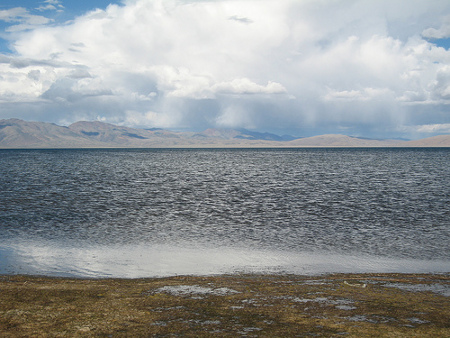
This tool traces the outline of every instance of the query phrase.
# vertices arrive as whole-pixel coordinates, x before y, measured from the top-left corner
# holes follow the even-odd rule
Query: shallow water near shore
[[[119,149],[115,150],[0,150],[0,274],[23,274],[83,277],[155,277],[179,275],[209,275],[229,273],[273,273],[316,274],[340,272],[392,272],[421,273],[450,271],[450,149],[315,149],[253,150],[243,149],[225,150],[151,150]]]
[[[29,243],[25,246],[19,245],[0,252],[1,266],[0,273],[93,278],[113,277],[122,278],[163,277],[179,275],[214,275],[236,273],[248,273],[312,275],[334,273],[387,273],[398,272],[409,273],[444,272],[450,270],[448,260],[422,260],[365,256],[355,256],[320,253],[308,253],[281,251],[267,251],[236,248],[180,248],[156,245],[152,247],[125,245],[113,247],[107,246],[77,248],[65,247],[54,247],[52,243],[47,245]]]

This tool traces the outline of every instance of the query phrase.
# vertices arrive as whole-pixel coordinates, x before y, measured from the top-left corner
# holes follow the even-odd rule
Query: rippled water
[[[309,273],[379,271],[418,272],[450,271],[450,149],[340,149],[236,150],[0,150],[0,273],[24,273],[58,275],[135,277],[181,274],[205,274],[241,271]]]

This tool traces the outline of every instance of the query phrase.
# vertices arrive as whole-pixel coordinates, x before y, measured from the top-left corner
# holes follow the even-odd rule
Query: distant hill
[[[411,141],[404,142],[401,146],[414,147],[450,147],[450,135],[438,135],[440,136],[436,136],[428,138]]]
[[[196,148],[207,147],[212,148],[227,147],[231,148],[254,147],[450,147],[450,135],[443,135],[415,141],[383,140],[376,140],[339,135],[323,135],[296,139],[291,136],[280,136],[269,133],[254,132],[244,129],[208,129],[202,132],[176,132],[157,128],[147,129],[130,128],[96,121],[92,122],[83,121],[75,123],[67,127],[43,122],[29,122],[17,119],[0,120],[0,148],[113,148],[117,147],[128,148]]]
[[[229,140],[231,139],[254,140],[277,141],[290,141],[296,138],[288,135],[280,136],[275,134],[269,133],[254,132],[246,129],[223,129],[211,128],[202,132],[194,134],[193,137],[198,138],[216,138]]]
[[[334,134],[326,134],[328,135],[323,135],[299,139],[294,140],[288,143],[293,147],[389,147],[397,145],[400,142],[397,140],[375,140],[363,138],[352,137],[344,135]]]
[[[165,143],[159,140],[163,140],[167,138],[178,138],[178,135],[169,131],[159,130],[149,130],[129,128],[96,121],[94,122],[78,122],[66,127],[48,123],[38,122],[28,122],[16,119],[11,119],[7,120],[0,120],[0,148],[68,148],[123,147],[153,147]],[[167,143],[168,147],[173,144]]]
[[[28,122],[17,119],[10,119],[8,120],[0,120],[0,147],[5,148],[15,148],[44,147],[42,148],[55,147],[61,148],[68,147],[72,147],[76,144],[80,147],[88,147],[94,144],[89,138],[84,137],[78,133],[71,130],[67,127],[64,127],[53,124],[40,122]]]

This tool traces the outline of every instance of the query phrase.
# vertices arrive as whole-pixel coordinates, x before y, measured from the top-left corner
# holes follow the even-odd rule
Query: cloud
[[[426,38],[437,39],[439,39],[450,38],[450,16],[449,16],[444,19],[444,21],[440,27],[436,29],[436,28],[431,27],[426,29],[422,32],[422,36]]]
[[[339,101],[367,101],[376,99],[377,100],[384,97],[390,96],[394,93],[390,89],[386,88],[369,88],[371,87],[360,90],[350,90],[338,91],[330,89],[328,93],[325,95],[324,99],[328,101],[338,100]]]
[[[432,89],[434,96],[438,99],[446,100],[450,100],[450,66],[444,66],[438,70]]]
[[[155,66],[148,69],[150,74],[154,76],[158,84],[158,88],[162,91],[169,97],[202,99],[214,97],[211,91],[212,78],[207,74],[193,74],[188,68],[182,67],[177,68],[168,66]]]
[[[450,123],[446,123],[448,124],[438,124],[422,125],[417,127],[417,132],[424,133],[450,133]]]
[[[354,135],[381,136],[391,133],[409,133],[402,125],[449,124],[450,88],[450,52],[429,42],[426,38],[447,36],[450,6],[439,0],[422,1],[414,0],[407,9],[400,1],[357,2],[341,0],[330,2],[307,0],[180,1],[170,0],[127,0],[120,4],[90,11],[64,24],[56,24],[23,8],[0,11],[0,19],[10,24],[9,37],[14,54],[0,56],[0,103],[4,103],[0,118],[15,116],[31,119],[35,116],[53,122],[102,117],[109,122],[133,125],[199,129],[205,127],[225,126],[255,128],[264,131],[291,133],[301,136],[345,130]],[[52,0],[43,5],[62,9],[60,1]],[[35,102],[33,109],[23,110],[23,104]],[[427,111],[425,123],[422,111]]]
[[[28,74],[28,78],[29,78],[35,81],[39,81],[40,77],[40,71],[38,70],[30,70]]]
[[[34,15],[30,14],[28,10],[24,8],[20,7],[10,9],[6,10],[0,10],[0,20],[9,23],[15,23],[14,25],[10,26],[5,30],[8,32],[16,32],[35,28],[39,26],[48,24],[51,20],[43,16]]]
[[[241,105],[233,105],[229,106],[222,110],[221,114],[217,117],[216,122],[217,126],[222,127],[228,128],[232,128],[241,127],[251,129],[255,127],[252,117],[248,110],[244,109]]]
[[[253,23],[253,20],[250,19],[246,17],[240,17],[236,15],[234,15],[229,17],[229,20],[233,20],[244,24],[248,24]]]
[[[53,11],[62,12],[64,8],[64,7],[59,0],[45,0],[43,3],[47,5],[42,5],[37,8],[35,8],[39,11]]]
[[[113,95],[111,90],[103,87],[101,82],[96,79],[86,78],[79,79],[64,78],[53,83],[40,97],[46,100],[62,102],[67,101],[71,102],[75,101],[79,101],[87,97],[108,96]]]
[[[217,93],[230,94],[282,94],[287,92],[286,88],[285,88],[279,83],[274,82],[270,81],[265,85],[259,85],[253,82],[247,78],[240,78],[227,82],[223,82],[215,84],[212,88],[213,91]]]
[[[168,115],[163,113],[159,113],[151,111],[146,112],[134,111],[125,111],[125,117],[123,121],[118,121],[118,123],[128,126],[135,127],[149,126],[158,127],[177,127],[174,124],[174,118]]]

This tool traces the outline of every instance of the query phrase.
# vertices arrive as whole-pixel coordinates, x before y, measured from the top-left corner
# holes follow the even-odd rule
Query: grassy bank
[[[31,336],[35,337],[92,336],[98,337],[175,336],[230,336],[286,337],[297,336],[397,337],[450,337],[450,274],[411,274],[339,274],[326,276],[258,275],[242,275],[199,277],[178,277],[151,279],[97,279],[93,280],[20,276],[0,276],[0,337]]]

